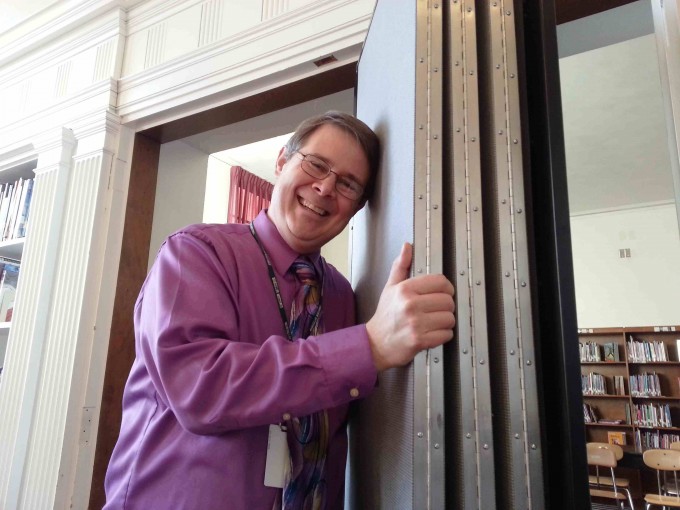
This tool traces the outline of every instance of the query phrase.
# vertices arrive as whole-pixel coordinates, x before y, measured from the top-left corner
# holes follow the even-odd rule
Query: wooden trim
[[[89,505],[90,509],[101,509],[105,503],[104,480],[110,457],[119,435],[122,410],[121,404],[124,386],[135,356],[133,313],[134,304],[147,272],[160,149],[160,143],[137,132],[135,138],[131,165],[129,187],[118,276],[100,415]]]
[[[558,25],[564,23],[572,21],[631,3],[637,0],[556,0],[556,20]]]
[[[142,131],[144,135],[161,143],[166,143],[257,116],[273,112],[291,106],[356,87],[356,63],[351,63],[251,96],[205,111],[201,112]]]
[[[662,326],[649,326],[627,327],[616,327],[594,328],[579,328],[578,335],[602,335],[613,334],[636,333],[656,333],[661,334],[666,333],[671,334],[676,333],[680,336],[680,326],[676,325],[666,325]],[[654,327],[674,327],[676,331],[656,331]]]

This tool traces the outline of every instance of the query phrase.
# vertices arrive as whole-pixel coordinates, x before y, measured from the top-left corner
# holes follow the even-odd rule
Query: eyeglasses
[[[296,151],[302,158],[301,168],[309,175],[317,179],[322,180],[328,177],[333,172],[336,176],[335,188],[338,193],[351,200],[359,200],[364,192],[364,187],[354,180],[334,172],[326,162],[316,156]]]

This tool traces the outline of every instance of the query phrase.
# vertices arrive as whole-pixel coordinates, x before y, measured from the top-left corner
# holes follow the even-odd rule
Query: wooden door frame
[[[353,88],[356,81],[356,62],[347,64],[220,106],[135,133],[121,250],[103,389],[89,504],[90,509],[101,509],[105,502],[104,480],[110,457],[119,435],[122,412],[121,404],[124,386],[135,356],[133,313],[134,304],[147,273],[161,145],[169,142],[228,125]]]

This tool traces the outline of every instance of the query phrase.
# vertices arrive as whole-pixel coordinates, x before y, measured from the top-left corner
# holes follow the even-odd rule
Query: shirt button
[[[350,391],[350,396],[353,398],[355,398],[359,396],[359,390],[356,388],[352,388]]]
[[[283,419],[283,421],[289,421],[291,419],[291,415],[288,413],[284,413],[282,417]]]

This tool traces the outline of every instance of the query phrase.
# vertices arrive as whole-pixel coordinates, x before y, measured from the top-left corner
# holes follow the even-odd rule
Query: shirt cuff
[[[335,406],[340,405],[369,395],[376,385],[377,373],[373,360],[365,324],[354,326],[323,334],[323,338],[318,342],[321,360],[327,379],[328,387]]]

